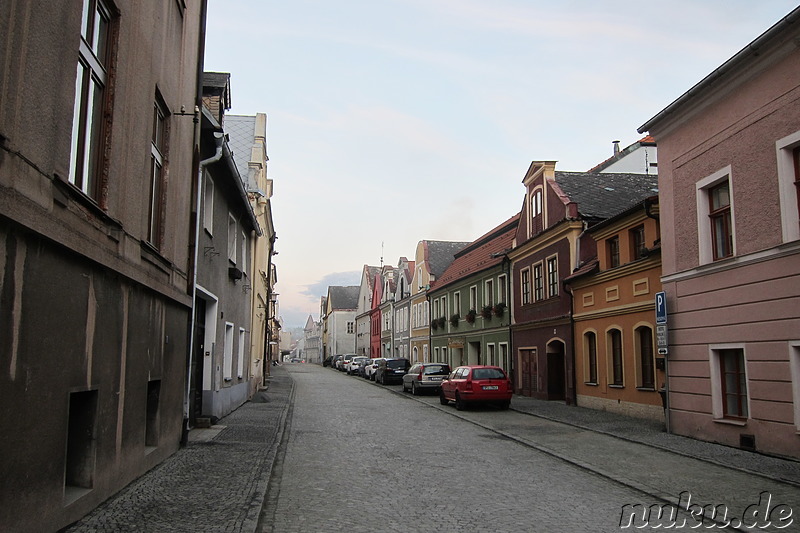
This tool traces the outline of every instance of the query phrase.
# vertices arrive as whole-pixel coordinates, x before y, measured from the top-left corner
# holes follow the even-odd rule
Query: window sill
[[[619,389],[624,389],[625,387],[624,385],[608,384],[609,389],[610,388]]]
[[[594,382],[584,382],[584,385],[589,386],[597,387],[598,385],[598,383]]]
[[[728,425],[736,426],[740,427],[744,427],[747,425],[747,421],[744,419],[722,418],[715,418],[712,422]]]
[[[70,182],[56,174],[52,182],[54,189],[53,194],[54,202],[64,207],[67,207],[70,199],[88,210],[88,211],[113,229],[119,230],[123,227],[122,223],[112,217],[104,210],[100,206],[94,199]]]
[[[638,391],[649,392],[656,392],[656,389],[652,387],[636,387],[637,392]]]

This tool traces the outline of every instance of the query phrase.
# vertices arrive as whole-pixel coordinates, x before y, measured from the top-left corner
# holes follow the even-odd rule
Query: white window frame
[[[477,285],[471,285],[469,291],[470,291],[469,295],[470,303],[470,310],[477,310],[477,296],[478,294]]]
[[[494,279],[488,279],[484,281],[484,306],[490,306],[494,305],[495,301],[495,296]]]
[[[506,274],[499,274],[498,277],[498,285],[496,293],[496,299],[498,303],[502,303],[507,304],[506,300],[508,296],[508,278]]]
[[[720,365],[720,352],[724,350],[741,350],[743,354],[745,377],[745,385],[747,397],[747,406],[748,420],[752,415],[751,400],[747,351],[744,343],[732,343],[730,344],[713,344],[708,346],[708,350],[710,370],[710,380],[712,400],[712,413],[713,419],[717,421],[726,420],[724,413]]]
[[[238,225],[234,216],[229,212],[228,223],[228,259],[232,264],[236,265],[237,245]]]
[[[232,377],[232,369],[233,349],[234,339],[233,341],[234,324],[226,321],[223,342],[223,381],[231,381]]]
[[[245,277],[247,275],[248,259],[248,244],[249,244],[246,231],[242,230],[241,235],[242,239],[241,246],[241,262],[240,269]]]
[[[793,404],[794,422],[797,432],[800,433],[800,340],[790,341],[788,346],[789,350],[790,366],[793,395]]]
[[[240,327],[239,330],[239,336],[237,370],[237,375],[239,379],[242,379],[244,374],[245,344],[245,329]]]
[[[715,186],[727,180],[729,189],[730,201],[730,209],[732,240],[732,256],[736,257],[736,221],[734,199],[734,184],[730,165],[696,182],[696,200],[699,264],[702,265],[714,263],[712,233],[709,218],[710,213],[709,198],[709,190]]]
[[[798,221],[798,192],[794,183],[795,179],[795,172],[792,151],[800,145],[800,130],[777,141],[776,146],[781,224],[782,230],[782,239],[784,243],[800,239],[800,225]]]
[[[460,291],[457,291],[453,293],[453,314],[457,314],[461,315],[461,304]]]

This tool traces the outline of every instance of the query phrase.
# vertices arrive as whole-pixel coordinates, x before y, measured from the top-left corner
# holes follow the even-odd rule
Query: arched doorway
[[[547,400],[565,400],[566,380],[565,351],[565,344],[559,340],[552,340],[547,345]]]

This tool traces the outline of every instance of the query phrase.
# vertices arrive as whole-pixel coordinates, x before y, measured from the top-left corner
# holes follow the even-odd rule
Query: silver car
[[[372,358],[364,368],[364,377],[374,382],[375,378],[375,373],[378,367],[379,362],[385,358]]]
[[[439,390],[441,383],[450,373],[450,368],[448,364],[444,363],[415,363],[403,377],[403,392],[409,390],[415,395],[419,395],[422,391],[426,390],[435,392]]]
[[[355,356],[346,364],[345,369],[348,375],[359,374],[360,370],[360,365],[370,359],[366,356]]]

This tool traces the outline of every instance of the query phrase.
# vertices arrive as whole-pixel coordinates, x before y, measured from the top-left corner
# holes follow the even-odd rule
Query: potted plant
[[[451,326],[456,327],[457,327],[459,323],[460,317],[459,313],[454,313],[450,318],[450,322]]]
[[[466,318],[467,322],[471,324],[474,323],[476,316],[477,312],[473,309],[470,309],[467,314],[465,318]]]
[[[431,325],[430,323],[432,329],[438,329],[438,319],[434,318],[433,320],[432,318]]]
[[[492,313],[492,306],[486,306],[482,308],[481,312],[481,316],[485,319],[491,319]]]
[[[506,307],[506,303],[500,302],[493,307],[493,311],[495,315],[499,317],[502,316]]]
[[[436,320],[438,320],[438,326],[439,328],[444,329],[446,321],[445,317],[440,317]]]

